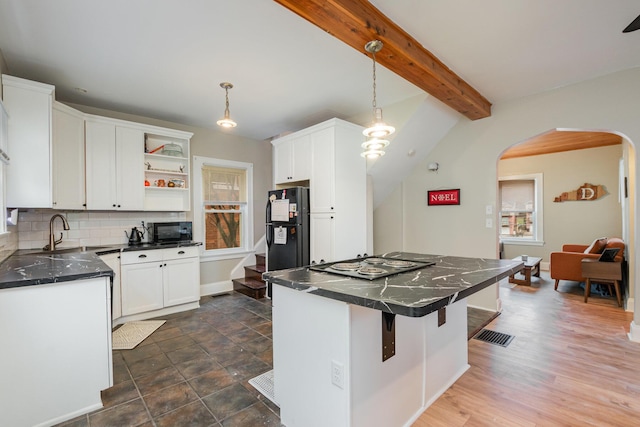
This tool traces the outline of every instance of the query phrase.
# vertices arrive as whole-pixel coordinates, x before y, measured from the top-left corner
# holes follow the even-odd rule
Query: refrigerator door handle
[[[265,238],[267,245],[268,248],[270,248],[272,243],[273,225],[271,224],[267,224],[266,227],[266,234]]]
[[[271,222],[271,201],[269,200],[267,200],[267,204],[265,210],[266,214],[265,215],[267,224]]]

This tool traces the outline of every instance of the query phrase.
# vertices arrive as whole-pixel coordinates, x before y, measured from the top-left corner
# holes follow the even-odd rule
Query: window
[[[500,216],[500,238],[502,242],[518,244],[534,244],[539,245],[543,244],[543,229],[542,174],[527,175],[504,177],[499,178]]]
[[[194,234],[200,238],[203,243],[204,257],[226,258],[238,256],[253,249],[253,218],[251,206],[252,196],[252,164],[201,157],[194,157]]]

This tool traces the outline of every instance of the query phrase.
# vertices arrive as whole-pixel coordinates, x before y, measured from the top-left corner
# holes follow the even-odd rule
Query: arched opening
[[[541,270],[549,270],[550,253],[561,250],[563,244],[589,244],[598,237],[618,237],[623,239],[626,245],[625,257],[628,262],[628,288],[625,293],[625,301],[629,311],[633,310],[633,300],[636,292],[634,272],[635,266],[634,240],[635,230],[635,166],[636,158],[635,149],[631,141],[621,134],[611,131],[554,129],[513,145],[502,152],[497,161],[497,237],[500,255],[504,258],[513,258],[523,254],[541,258]],[[526,203],[526,195],[520,195],[524,203],[513,202],[511,206],[501,206],[501,195],[504,190],[506,195],[511,187],[506,183],[501,190],[501,184],[514,177],[521,177],[519,189],[541,186],[541,200],[536,200],[534,192],[530,203]],[[580,197],[580,191],[587,192],[583,187],[588,184],[605,191],[597,197]],[[535,173],[540,175],[540,183],[531,178]]]

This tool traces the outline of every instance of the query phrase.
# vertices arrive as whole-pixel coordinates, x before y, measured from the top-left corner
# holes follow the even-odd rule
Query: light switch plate
[[[485,210],[486,215],[490,215],[494,212],[493,211],[492,205],[486,205]]]
[[[493,222],[491,218],[486,218],[485,227],[488,228],[493,228]]]

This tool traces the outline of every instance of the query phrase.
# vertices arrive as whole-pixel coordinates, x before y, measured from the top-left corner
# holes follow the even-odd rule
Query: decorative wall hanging
[[[603,197],[608,194],[603,185],[595,185],[586,183],[575,190],[567,192],[563,192],[560,196],[555,197],[554,202],[575,201],[591,201],[596,200]]]
[[[460,205],[460,189],[449,189],[447,190],[436,190],[428,191],[427,197],[427,201],[429,206],[440,205]]]

